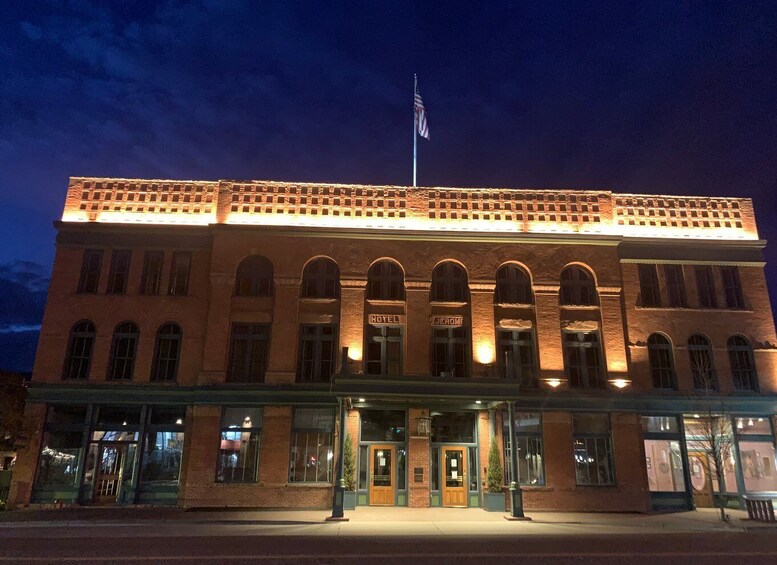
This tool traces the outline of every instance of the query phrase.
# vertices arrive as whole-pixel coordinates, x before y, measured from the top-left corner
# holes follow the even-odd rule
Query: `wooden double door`
[[[467,462],[468,448],[463,446],[443,446],[441,449],[442,465],[442,481],[441,486],[442,502],[442,506],[447,507],[467,507],[467,490],[468,486],[467,477]]]

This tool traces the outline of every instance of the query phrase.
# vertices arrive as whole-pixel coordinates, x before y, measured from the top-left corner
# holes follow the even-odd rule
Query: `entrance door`
[[[126,446],[121,444],[101,444],[99,461],[94,493],[94,502],[98,504],[105,504],[116,503],[119,498],[122,480],[122,472],[124,464],[124,459],[126,455]]]
[[[443,447],[442,452],[444,464],[444,474],[442,484],[442,506],[449,507],[467,507],[467,501],[466,458],[468,451],[466,447]]]
[[[707,456],[706,452],[689,452],[688,454],[693,500],[696,507],[705,507],[709,508],[713,507],[712,481],[710,480]]]
[[[388,445],[370,445],[370,452],[371,469],[370,492],[370,505],[387,506],[393,506],[395,503],[394,490],[394,477],[395,473],[394,454],[394,446]]]

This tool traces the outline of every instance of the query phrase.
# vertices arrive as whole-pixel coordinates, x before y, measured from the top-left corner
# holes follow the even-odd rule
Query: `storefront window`
[[[644,433],[679,433],[678,419],[673,416],[641,416],[642,429]]]
[[[221,432],[221,439],[217,467],[217,481],[226,482],[255,482],[257,475],[262,417],[261,408],[224,407],[222,411]]]
[[[141,481],[145,483],[150,482],[170,482],[177,483],[179,478],[183,450],[184,438],[183,428],[186,410],[185,406],[150,406],[149,427],[144,437],[143,450],[141,462]]]
[[[544,485],[542,445],[542,429],[540,413],[517,413],[514,415],[515,421],[516,442],[518,447],[517,455],[519,483],[523,485]],[[510,466],[510,456],[509,417],[507,412],[503,412],[504,476],[505,485],[511,482]]]
[[[431,491],[440,491],[439,482],[439,451],[440,451],[438,447],[431,447],[431,462],[430,481]]]
[[[743,441],[739,440],[739,449],[743,472],[745,487],[747,492],[777,491],[777,472],[775,468],[775,449],[773,443],[758,441]]]
[[[443,413],[437,413],[432,415],[432,435],[431,439],[432,443],[475,443],[475,437],[476,414],[471,412],[447,412]]]
[[[682,455],[680,449],[680,442],[676,440],[646,439],[645,443],[646,465],[650,492],[685,492],[685,482],[683,474]]]
[[[703,482],[700,473],[702,471],[709,475],[714,492],[738,493],[735,469],[734,444],[730,418],[720,415],[712,416],[690,417],[684,419],[687,446],[692,482],[695,489],[699,490],[695,481]],[[716,459],[721,462],[723,478],[725,484],[723,489],[720,488],[717,469],[715,463]],[[712,454],[719,453],[717,458]]]
[[[306,408],[295,409],[294,413],[291,448],[289,482],[331,482],[333,469],[333,446],[334,412],[331,408]]]
[[[358,486],[358,490],[366,490],[368,487],[367,478],[368,474],[369,456],[368,454],[369,448],[368,446],[360,446],[359,451],[359,467]]]
[[[36,483],[41,486],[74,486],[76,481],[78,460],[81,453],[83,433],[79,432],[44,432]]]
[[[736,417],[735,420],[736,435],[763,435],[772,436],[772,428],[768,417]]]
[[[405,448],[398,448],[397,451],[397,489],[402,490],[406,489],[406,469],[407,453]]]
[[[392,442],[404,442],[406,439],[405,410],[360,410],[361,424],[361,441]]]
[[[615,481],[609,422],[609,416],[605,414],[573,414],[573,441],[577,485],[605,486],[613,485]]]

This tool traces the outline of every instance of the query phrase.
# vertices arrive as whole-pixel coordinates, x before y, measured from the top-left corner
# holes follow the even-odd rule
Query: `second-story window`
[[[575,388],[605,388],[605,373],[599,336],[597,332],[564,332],[564,341],[565,361],[569,382],[569,386]]]
[[[392,261],[388,260],[382,260],[372,265],[368,271],[367,299],[374,300],[392,300],[399,301],[405,299],[404,276],[403,272],[399,265]]]
[[[712,348],[708,339],[701,335],[696,334],[690,337],[688,341],[688,347],[689,359],[693,377],[694,388],[703,391],[718,391],[718,382],[713,360],[713,355]]]
[[[136,352],[139,333],[137,326],[131,322],[125,322],[118,325],[113,334],[110,359],[108,371],[108,379],[117,380],[131,380],[133,376],[136,357]]]
[[[677,386],[676,377],[673,360],[672,346],[669,340],[664,336],[660,334],[651,334],[648,339],[648,354],[649,362],[654,388],[676,390]]]
[[[682,308],[687,307],[687,299],[683,269],[682,265],[668,264],[664,266],[664,272],[667,288],[668,299],[670,307]]]
[[[755,364],[752,349],[749,342],[743,336],[734,336],[728,339],[728,351],[729,361],[732,373],[733,382],[735,390],[758,392],[759,388]]]
[[[586,270],[579,266],[574,265],[565,268],[561,273],[560,294],[561,305],[593,306],[598,303],[595,284],[593,276]]]
[[[468,280],[466,271],[458,264],[452,261],[448,261],[438,265],[432,272],[431,297],[431,301],[452,302],[466,302],[469,298]]]
[[[740,309],[745,308],[745,303],[739,274],[738,267],[734,266],[728,266],[726,267],[721,267],[721,273],[724,287],[726,304],[727,308],[735,308]]]
[[[192,256],[191,252],[187,251],[175,251],[172,255],[168,289],[168,294],[174,296],[186,296],[188,293]]]
[[[273,267],[269,260],[260,256],[254,255],[248,257],[241,262],[237,270],[235,286],[235,296],[271,296],[273,289]]]
[[[122,294],[126,293],[131,257],[131,250],[114,250],[112,253],[108,279],[107,294]]]
[[[263,382],[267,364],[270,324],[246,323],[233,323],[230,343],[229,362],[227,377],[227,382],[255,383]]]
[[[432,328],[432,374],[436,376],[469,377],[469,346],[468,333],[466,327],[456,327],[452,328]]]
[[[529,304],[533,303],[531,284],[528,274],[516,264],[508,264],[501,267],[496,274],[496,291],[495,298],[497,303]]]
[[[298,371],[297,379],[301,382],[330,382],[335,369],[336,337],[336,324],[305,324],[300,326],[300,341]]]
[[[378,325],[369,325],[367,330],[366,357],[366,373],[372,375],[383,375],[394,376],[402,374],[402,360],[403,330],[402,326]]]
[[[537,387],[537,367],[535,355],[535,347],[532,330],[498,330],[498,344],[499,358],[496,362],[501,369],[500,374],[508,379],[515,379],[525,387]],[[506,359],[508,353],[512,354],[512,368],[508,368]]]
[[[717,308],[717,299],[715,287],[712,266],[704,265],[695,267],[695,273],[698,297],[700,307],[707,308]]]
[[[86,249],[83,254],[81,270],[78,288],[78,293],[98,293],[98,288],[103,255],[103,250],[99,249]]]
[[[177,377],[180,356],[181,344],[181,330],[179,325],[170,323],[172,324],[166,324],[159,328],[156,338],[155,354],[151,380],[155,381],[174,382]]]
[[[153,295],[159,294],[160,285],[162,276],[162,269],[164,258],[164,251],[146,251],[144,255],[143,271],[142,272],[140,294]]]
[[[657,266],[652,264],[639,264],[638,269],[641,297],[641,306],[648,307],[660,307],[661,303],[659,285],[657,273]]]
[[[340,294],[339,268],[335,262],[330,259],[324,258],[318,258],[308,263],[304,269],[301,290],[302,298],[338,298]]]
[[[95,335],[95,328],[93,323],[88,320],[82,320],[74,325],[71,330],[67,356],[65,362],[63,374],[63,379],[75,379],[84,380],[88,378]]]

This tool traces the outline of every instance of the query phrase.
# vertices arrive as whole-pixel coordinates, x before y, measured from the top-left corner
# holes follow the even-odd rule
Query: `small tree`
[[[489,451],[487,477],[487,488],[489,493],[503,493],[503,470],[500,455],[496,438],[492,437]]]
[[[345,437],[345,441],[343,453],[343,476],[346,490],[355,491],[356,483],[355,479],[356,475],[356,456],[354,451],[350,434],[348,432]]]

